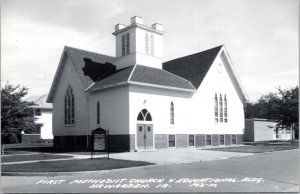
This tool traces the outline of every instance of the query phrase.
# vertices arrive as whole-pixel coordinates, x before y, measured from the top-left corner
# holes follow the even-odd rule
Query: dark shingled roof
[[[80,80],[85,88],[89,87],[90,85],[94,83],[90,76],[87,76],[86,71],[89,71],[90,68],[86,68],[86,64],[85,62],[87,59],[94,62],[99,64],[99,65],[103,64],[107,66],[112,66],[108,64],[115,62],[114,61],[114,57],[109,56],[96,53],[82,50],[75,48],[65,46],[61,60],[57,70],[53,81],[51,87],[47,101],[48,103],[52,103],[55,92],[63,70],[66,63],[66,55],[70,60],[76,71],[78,75]]]
[[[162,86],[171,87],[182,89],[195,90],[195,89],[192,84],[188,81],[164,70],[145,66],[139,65],[135,65],[137,66],[132,66],[118,70],[112,75],[103,79],[97,81],[90,89],[90,90],[94,91],[100,89],[116,85],[123,83],[137,82],[142,83]]]
[[[164,86],[171,87],[186,89],[195,90],[195,89],[192,84],[188,81],[164,70],[140,65],[137,65],[130,79],[130,81],[151,84]]]
[[[200,85],[207,73],[211,66],[213,62],[223,45],[217,47],[191,55],[176,59],[163,63],[163,69],[190,81],[194,86],[194,87],[198,89]]]
[[[89,87],[92,83],[94,83],[92,79],[88,76],[84,75],[83,67],[84,68],[85,67],[85,63],[84,59],[86,58],[98,63],[103,63],[101,64],[109,63],[113,63],[114,59],[114,57],[109,56],[96,53],[82,50],[79,49],[66,46],[65,49],[65,50],[70,58],[85,88]]]
[[[117,70],[111,75],[103,79],[98,80],[90,89],[90,90],[94,91],[99,89],[104,88],[115,85],[125,82],[127,82],[130,75],[134,67],[135,66],[132,66],[125,68],[118,70]]]

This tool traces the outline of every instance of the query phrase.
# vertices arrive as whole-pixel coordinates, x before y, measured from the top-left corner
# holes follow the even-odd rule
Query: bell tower
[[[135,16],[131,18],[131,24],[127,26],[123,24],[119,24],[115,25],[115,32],[112,33],[116,38],[116,57],[115,61],[116,69],[120,69],[137,64],[157,68],[162,68],[162,47],[163,25],[156,23],[152,24],[151,27],[144,25],[142,17]]]

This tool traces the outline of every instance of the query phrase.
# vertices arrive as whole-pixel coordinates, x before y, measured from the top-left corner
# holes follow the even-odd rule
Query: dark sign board
[[[98,129],[93,130],[91,135],[92,139],[91,144],[91,157],[92,159],[96,151],[106,151],[109,159],[109,152],[108,143],[109,131],[101,128],[96,128]]]

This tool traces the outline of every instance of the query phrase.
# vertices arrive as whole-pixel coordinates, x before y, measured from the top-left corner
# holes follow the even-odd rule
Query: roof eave
[[[56,89],[58,86],[58,84],[56,84],[58,81],[60,76],[61,76],[60,72],[62,71],[62,66],[63,66],[62,62],[65,56],[66,58],[67,56],[66,47],[65,45],[61,56],[59,62],[58,68],[56,72],[50,89],[49,94],[46,101],[48,103],[53,103],[53,100]]]
[[[132,85],[136,85],[141,86],[151,87],[163,89],[173,90],[187,92],[191,92],[193,93],[197,91],[194,89],[181,88],[177,87],[166,86],[154,84],[145,83],[141,82],[129,81],[128,83]]]

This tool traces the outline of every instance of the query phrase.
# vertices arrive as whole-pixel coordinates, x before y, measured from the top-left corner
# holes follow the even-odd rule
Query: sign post
[[[98,129],[93,130],[91,136],[91,159],[93,159],[93,155],[94,157],[96,151],[105,151],[107,152],[107,156],[109,159],[109,151],[108,146],[109,140],[109,131],[101,128],[96,128]]]

